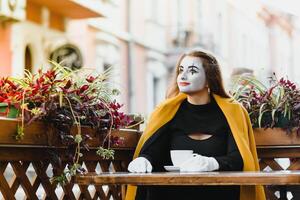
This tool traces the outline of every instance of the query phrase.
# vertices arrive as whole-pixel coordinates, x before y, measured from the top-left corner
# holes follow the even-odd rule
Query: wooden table
[[[81,185],[87,185],[92,184],[99,185],[120,184],[143,185],[277,185],[280,189],[280,199],[287,200],[286,192],[287,194],[286,185],[300,185],[300,171],[295,170],[291,171],[283,170],[285,171],[257,172],[201,172],[191,173],[169,172],[147,173],[139,173],[117,172],[107,172],[98,174],[94,173],[88,173],[84,175],[80,175],[76,177],[75,182]]]

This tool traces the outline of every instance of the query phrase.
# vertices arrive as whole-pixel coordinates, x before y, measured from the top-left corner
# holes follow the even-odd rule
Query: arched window
[[[64,45],[59,47],[53,51],[50,55],[50,60],[61,64],[64,66],[68,67],[73,70],[77,70],[83,67],[83,60],[81,52],[78,47],[72,44],[66,44]]]
[[[32,72],[32,54],[29,46],[26,46],[25,51],[25,64],[24,69],[30,71],[28,72]]]

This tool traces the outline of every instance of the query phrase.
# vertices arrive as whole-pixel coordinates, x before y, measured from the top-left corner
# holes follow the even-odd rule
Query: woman
[[[228,96],[223,87],[222,79],[218,62],[211,54],[201,51],[194,50],[181,56],[176,67],[176,77],[167,93],[167,99],[158,106],[152,114],[148,124],[139,142],[135,152],[134,159],[128,166],[129,172],[141,172],[164,171],[163,165],[172,165],[170,158],[170,150],[182,150],[187,149],[192,150],[199,155],[193,157],[184,162],[180,167],[181,171],[189,172],[194,171],[235,171],[239,170],[250,171],[254,171],[259,170],[258,161],[252,129],[248,114],[242,106]],[[135,199],[139,200],[180,199],[208,199],[213,200],[217,199],[240,200],[265,200],[263,188],[259,186],[142,186],[137,187],[129,186],[127,193],[126,200],[131,200]]]

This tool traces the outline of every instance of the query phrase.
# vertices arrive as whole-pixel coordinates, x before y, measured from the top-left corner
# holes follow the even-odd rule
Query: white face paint
[[[206,83],[206,77],[202,61],[200,58],[191,56],[187,56],[182,59],[178,69],[179,73],[177,77],[177,82],[180,92],[189,94],[190,93],[198,92],[204,88]]]

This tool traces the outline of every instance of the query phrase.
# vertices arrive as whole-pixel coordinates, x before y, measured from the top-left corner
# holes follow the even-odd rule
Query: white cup
[[[193,150],[171,150],[170,152],[171,158],[173,165],[174,166],[178,167],[179,166],[185,161],[188,159],[189,159],[194,156],[198,154],[194,153],[193,154]]]

